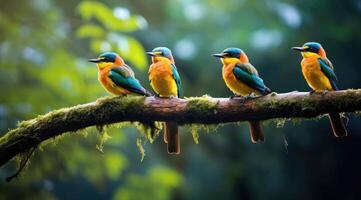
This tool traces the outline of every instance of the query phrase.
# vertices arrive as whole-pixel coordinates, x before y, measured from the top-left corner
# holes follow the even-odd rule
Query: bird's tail
[[[180,154],[180,141],[178,131],[178,124],[174,122],[165,122],[164,140],[167,144],[167,149],[169,154]]]
[[[265,140],[263,132],[261,127],[261,123],[258,121],[249,121],[250,134],[252,143],[263,143]]]
[[[331,125],[333,132],[336,137],[343,137],[348,135],[347,131],[345,127],[345,125],[340,116],[339,113],[329,113],[329,117]]]

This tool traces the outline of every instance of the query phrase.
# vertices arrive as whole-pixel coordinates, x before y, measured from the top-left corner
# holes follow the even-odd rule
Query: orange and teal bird
[[[235,96],[249,97],[253,95],[260,96],[267,95],[272,91],[267,87],[266,87],[263,81],[259,76],[257,71],[255,67],[250,63],[248,58],[244,51],[238,48],[227,48],[221,53],[212,55],[220,58],[223,65],[222,71],[222,75],[227,87],[235,94]],[[260,121],[249,121],[250,133],[252,143],[264,142],[265,139],[262,131]]]
[[[322,92],[329,91],[338,90],[337,84],[337,78],[334,72],[333,65],[326,56],[326,52],[320,44],[316,42],[307,42],[301,47],[293,47],[292,49],[296,50],[301,52],[303,58],[301,62],[301,67],[303,75],[310,88],[312,88],[311,93],[316,92]],[[339,113],[329,113],[329,117],[333,132],[336,137],[340,137],[347,136],[347,131]]]
[[[171,50],[165,47],[158,47],[149,52],[146,53],[152,57],[152,63],[150,67],[148,72],[149,76],[150,84],[157,96],[167,98],[180,97],[181,85],[181,81],[175,63]],[[180,154],[180,141],[178,131],[178,127],[177,123],[173,122],[165,122],[164,140],[167,144],[168,153],[173,154]]]
[[[90,62],[96,63],[98,70],[98,79],[101,84],[107,92],[111,94],[118,95],[136,94],[140,95],[149,96],[151,95],[139,82],[135,77],[133,70],[129,66],[125,64],[124,60],[117,54],[113,52],[106,52],[101,54],[97,58],[93,59],[89,59],[89,63]]]

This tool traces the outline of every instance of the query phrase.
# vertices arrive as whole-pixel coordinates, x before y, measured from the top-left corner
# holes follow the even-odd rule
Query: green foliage
[[[94,1],[82,1],[78,6],[79,12],[81,16],[85,21],[89,21],[93,18],[94,18],[109,30],[113,31],[130,32],[136,31],[143,27],[140,21],[143,18],[140,16],[135,16],[137,15],[130,16],[126,19],[120,19],[116,17],[113,13],[114,13],[114,11],[104,4],[100,2]]]
[[[117,200],[119,199],[126,200],[130,200],[134,199],[141,200],[155,199],[162,200],[170,199],[172,195],[173,190],[178,188],[183,184],[183,179],[180,173],[172,169],[166,167],[160,166],[154,166],[143,176],[136,174],[130,174],[125,178],[126,183],[123,187],[119,187],[116,191],[113,199]]]
[[[82,38],[100,38],[104,37],[106,33],[105,32],[100,26],[92,24],[87,24],[89,25],[84,25],[79,28],[76,33],[77,37]]]
[[[116,17],[113,10],[101,2],[93,1],[83,1],[78,5],[78,10],[82,18],[86,23],[80,26],[76,32],[78,37],[90,40],[90,49],[97,54],[100,52],[109,51],[114,51],[120,54],[124,58],[129,61],[137,67],[144,70],[148,64],[144,48],[134,37],[121,33],[130,33],[144,28],[145,20],[141,16],[133,15],[123,18]],[[94,24],[91,19],[96,19],[99,24]]]

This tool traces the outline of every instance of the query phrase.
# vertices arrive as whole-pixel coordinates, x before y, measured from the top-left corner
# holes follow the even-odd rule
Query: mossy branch
[[[37,146],[42,142],[46,140],[60,135],[66,132],[73,132],[91,126],[99,126],[126,121],[137,121],[148,124],[151,121],[175,121],[181,124],[212,124],[253,120],[264,120],[274,118],[308,118],[315,117],[322,114],[333,112],[353,112],[361,110],[361,89],[353,90],[352,89],[322,94],[311,94],[304,92],[293,92],[281,94],[272,93],[266,96],[257,98],[244,100],[239,98],[230,99],[226,98],[212,98],[207,96],[181,99],[166,99],[151,97],[146,98],[138,96],[112,97],[104,98],[99,99],[95,102],[57,110],[28,121],[21,122],[16,129],[11,130],[0,138],[0,167],[15,156]]]

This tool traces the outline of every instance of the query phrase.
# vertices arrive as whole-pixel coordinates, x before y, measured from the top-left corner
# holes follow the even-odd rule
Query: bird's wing
[[[175,65],[173,64],[171,64],[171,68],[174,80],[176,81],[177,87],[177,91],[178,97],[181,97],[181,92],[180,94],[181,88],[181,80],[179,74]]]
[[[268,89],[265,85],[262,79],[259,77],[257,72],[254,67],[250,64],[238,64],[234,67],[233,72],[233,73],[238,80],[252,88],[258,91],[262,94],[266,93]]]
[[[321,70],[324,74],[329,80],[334,90],[338,90],[338,88],[336,84],[337,82],[337,77],[333,70],[333,66],[332,66],[331,62],[326,59],[320,58],[318,58],[318,61],[320,65]]]
[[[143,95],[148,95],[147,92],[142,86],[139,82],[134,76],[134,72],[132,71],[130,67],[126,66],[121,66],[119,67],[118,67],[111,69],[108,76],[116,85],[126,89],[132,92]]]

